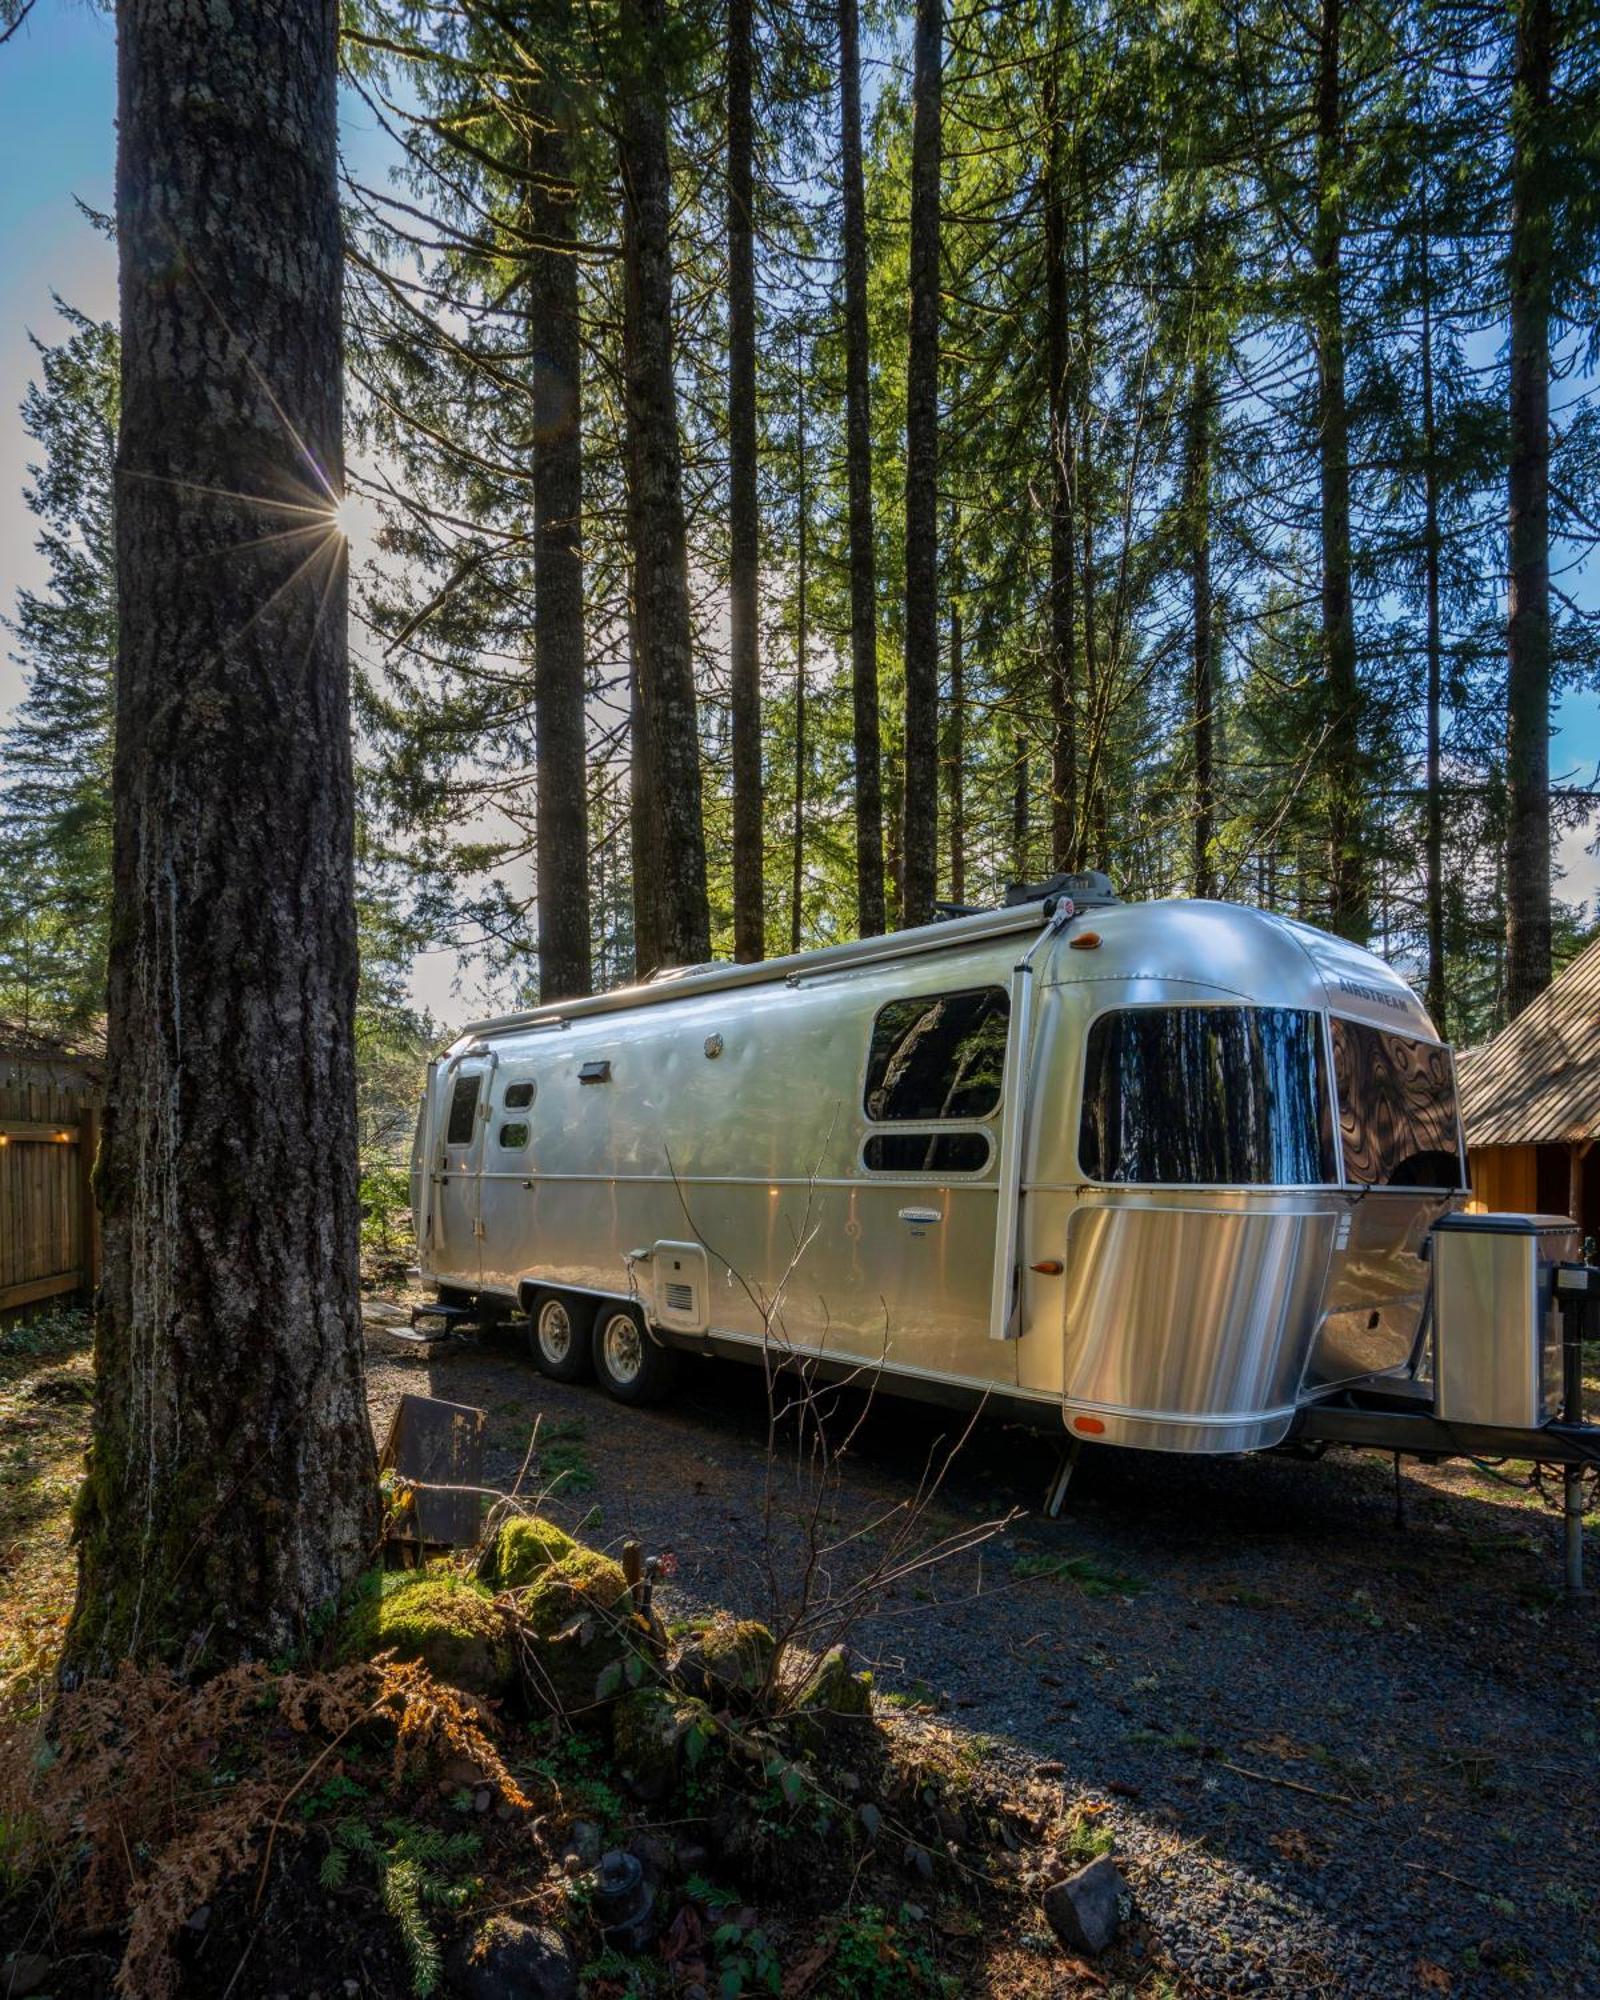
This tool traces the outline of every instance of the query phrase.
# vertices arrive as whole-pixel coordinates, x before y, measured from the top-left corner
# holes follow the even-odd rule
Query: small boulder
[[[454,1986],[465,2000],[574,2000],[580,1983],[574,1951],[560,1932],[547,1925],[529,1924],[498,1915],[480,1925],[456,1956]]]
[[[626,1665],[649,1637],[634,1612],[630,1588],[620,1564],[594,1551],[575,1544],[570,1553],[541,1570],[523,1591],[518,1603],[524,1680],[531,1700],[539,1707],[571,1716],[599,1709],[623,1690]]]
[[[870,1717],[872,1685],[870,1675],[854,1671],[845,1647],[836,1645],[824,1654],[801,1690],[798,1700],[800,1709],[839,1716]]]
[[[526,1587],[552,1565],[570,1557],[580,1546],[565,1530],[543,1517],[535,1515],[506,1519],[488,1546],[478,1568],[479,1579],[491,1590],[504,1591]]]
[[[1072,1952],[1090,1958],[1098,1956],[1113,1942],[1120,1924],[1119,1900],[1127,1893],[1126,1884],[1109,1856],[1101,1856],[1044,1890],[1043,1910],[1058,1938]]]
[[[716,1702],[746,1707],[760,1695],[770,1681],[777,1645],[769,1629],[756,1620],[736,1620],[724,1614],[698,1632],[681,1650],[673,1670],[675,1679],[691,1694]]]
[[[479,1696],[504,1696],[514,1680],[515,1669],[506,1622],[486,1590],[452,1572],[377,1572],[365,1579],[345,1620],[340,1659],[362,1659],[390,1649],[403,1661],[420,1660],[439,1681]]]
[[[612,1737],[614,1761],[618,1772],[631,1793],[644,1803],[656,1803],[668,1798],[676,1787],[686,1734],[694,1718],[697,1705],[666,1689],[644,1686],[623,1696],[612,1711]]]

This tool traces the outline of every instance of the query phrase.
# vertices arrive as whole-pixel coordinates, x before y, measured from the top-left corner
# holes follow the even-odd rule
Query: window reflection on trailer
[[[891,1387],[961,1401],[986,1393],[1021,1413],[1102,1440],[1196,1452],[1258,1448],[1285,1438],[1302,1406],[1357,1380],[1414,1381],[1421,1361],[1429,1230],[1459,1200],[1464,1179],[1450,1056],[1406,983],[1372,954],[1270,913],[1214,903],[1117,904],[1093,881],[1078,907],[1057,898],[759,965],[698,968],[637,988],[477,1024],[433,1067],[418,1129],[413,1195],[424,1271],[451,1293],[519,1303],[547,1330],[542,1359],[571,1373],[592,1352],[614,1392],[641,1393],[615,1372],[636,1362],[659,1388],[662,1347],[759,1354],[762,1297],[779,1296],[776,1331],[786,1346],[841,1364],[881,1364]]]

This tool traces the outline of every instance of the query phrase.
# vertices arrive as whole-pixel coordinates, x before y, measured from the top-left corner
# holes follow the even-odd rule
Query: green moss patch
[[[619,1563],[575,1543],[570,1553],[541,1570],[517,1600],[524,1680],[534,1704],[570,1715],[595,1709],[622,1690],[627,1662],[638,1654],[645,1633],[634,1615],[630,1588]]]
[[[579,1548],[573,1537],[553,1522],[537,1515],[507,1520],[498,1531],[479,1568],[479,1579],[492,1590],[501,1591],[519,1589],[529,1584],[551,1566],[567,1559]]]
[[[401,1660],[421,1660],[439,1680],[473,1694],[502,1696],[514,1682],[514,1660],[506,1622],[487,1591],[469,1580],[447,1572],[399,1573],[376,1575],[365,1580],[344,1622],[339,1651],[341,1660],[364,1658],[392,1649]]]
[[[748,1706],[768,1686],[773,1670],[777,1644],[768,1628],[759,1622],[723,1616],[713,1620],[682,1648],[673,1675],[688,1692],[712,1700]]]

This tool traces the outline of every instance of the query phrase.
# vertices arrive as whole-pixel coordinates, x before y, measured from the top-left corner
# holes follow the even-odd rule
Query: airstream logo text
[[[1357,982],[1341,976],[1338,981],[1339,990],[1343,993],[1388,1007],[1397,1011],[1405,1011],[1405,1003],[1402,998],[1374,987]]]

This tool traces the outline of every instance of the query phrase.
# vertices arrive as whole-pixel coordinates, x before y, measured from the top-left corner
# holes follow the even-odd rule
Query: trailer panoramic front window
[[[1334,1061],[1346,1182],[1367,1187],[1460,1189],[1462,1182],[1454,1076],[1447,1048],[1337,1016],[1331,1021]]]
[[[1090,1027],[1079,1141],[1080,1166],[1088,1179],[1112,1183],[1216,1186],[1321,1184],[1335,1180],[1335,1167],[1320,1018],[1310,1010],[1215,1006],[1126,1009],[1103,1015]]]
[[[880,1009],[874,1021],[864,1093],[866,1116],[875,1121],[929,1121],[982,1118],[999,1104],[1010,1002],[1004,987],[985,988],[897,1000]]]

